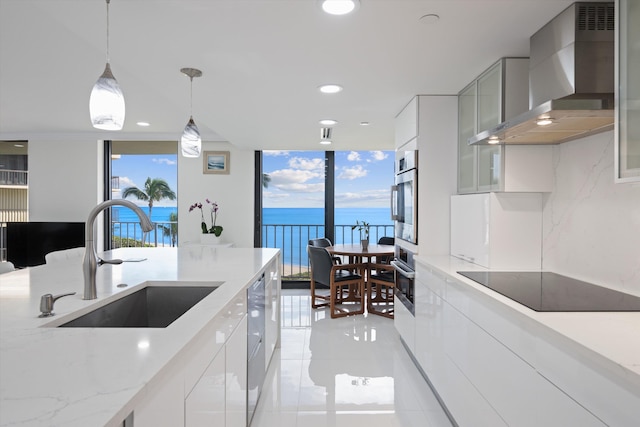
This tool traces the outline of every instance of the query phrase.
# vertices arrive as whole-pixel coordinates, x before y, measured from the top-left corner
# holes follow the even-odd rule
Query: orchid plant
[[[219,209],[217,202],[212,202],[207,198],[205,200],[208,207],[210,211],[212,227],[208,228],[207,224],[204,218],[203,204],[199,202],[195,203],[189,207],[189,212],[192,212],[195,208],[200,209],[201,213],[201,228],[203,234],[213,234],[217,237],[219,237],[223,231],[223,227],[216,224],[217,217],[217,213]]]

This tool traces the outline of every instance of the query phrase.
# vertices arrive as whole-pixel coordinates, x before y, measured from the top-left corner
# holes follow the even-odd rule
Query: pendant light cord
[[[109,55],[109,10],[110,0],[106,0],[106,7],[107,11],[106,24],[106,61],[108,64],[110,60]]]
[[[190,76],[190,115],[192,119],[192,110],[193,92],[192,90],[193,86],[193,78],[194,77]]]

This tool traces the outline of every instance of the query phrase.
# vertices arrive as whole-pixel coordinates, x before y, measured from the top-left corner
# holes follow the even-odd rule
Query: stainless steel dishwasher
[[[264,342],[265,328],[265,279],[264,274],[247,289],[248,318],[247,355],[248,362],[247,367],[247,425],[250,425],[263,385],[265,374],[265,346]]]

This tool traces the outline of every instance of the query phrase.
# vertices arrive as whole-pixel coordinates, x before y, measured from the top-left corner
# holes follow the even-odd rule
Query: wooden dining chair
[[[312,307],[316,308],[329,306],[331,319],[364,313],[365,303],[364,274],[364,268],[362,264],[337,264],[333,262],[331,255],[325,248],[308,245],[307,250],[311,266],[311,287]],[[323,285],[329,288],[328,295],[318,294],[317,285]],[[317,300],[324,301],[317,304]]]
[[[367,284],[367,311],[370,313],[393,319],[394,317],[394,300],[395,278],[395,271],[392,265],[381,263],[369,264],[370,269]]]

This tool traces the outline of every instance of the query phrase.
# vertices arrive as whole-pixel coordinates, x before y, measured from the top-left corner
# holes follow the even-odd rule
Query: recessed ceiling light
[[[25,147],[24,146],[24,144],[14,144],[14,147],[21,148]]]
[[[322,93],[331,94],[337,93],[343,90],[342,86],[335,84],[324,84],[326,85],[319,86],[319,89]]]
[[[336,15],[344,15],[352,12],[359,7],[359,0],[320,0],[319,2],[323,11],[329,14]]]
[[[369,126],[370,124],[370,122],[364,121],[360,122],[360,125],[363,126]]]
[[[498,137],[496,136],[492,136],[487,140],[488,144],[498,144],[500,142]]]
[[[323,145],[328,145],[332,144],[332,141],[327,139],[324,139],[320,141],[320,144]]]
[[[336,120],[330,119],[323,119],[319,121],[320,124],[324,126],[332,126],[337,124],[338,123]]]
[[[146,127],[150,126],[150,123],[142,121],[140,121],[136,123],[137,125],[142,127]]]

